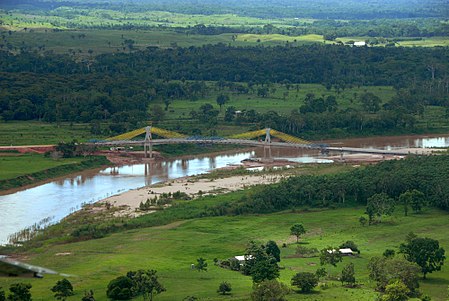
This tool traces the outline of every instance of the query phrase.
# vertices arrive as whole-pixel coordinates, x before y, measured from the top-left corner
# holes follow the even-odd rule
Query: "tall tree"
[[[350,263],[344,267],[342,271],[340,279],[343,285],[345,282],[347,285],[354,286],[355,282],[356,282],[355,275],[354,264],[352,263]]]
[[[73,295],[74,294],[73,289],[73,287],[69,280],[68,281],[65,277],[64,279],[57,281],[57,282],[51,289],[51,291],[55,293],[55,298],[59,300],[66,300],[66,298]]]
[[[409,190],[403,193],[399,196],[399,200],[404,206],[404,215],[407,216],[408,214],[408,209],[410,205],[415,213],[419,213],[422,209],[425,203],[425,198],[423,193],[418,190],[414,189],[413,190]]]
[[[419,277],[420,267],[416,264],[408,261],[403,258],[374,257],[370,259],[368,266],[369,278],[377,283],[377,290],[385,291],[386,286],[393,281],[399,280],[404,283],[411,292],[414,293],[419,289]]]
[[[385,215],[391,215],[394,210],[394,200],[385,193],[377,193],[368,198],[366,210],[366,214],[368,215],[369,219],[369,224],[373,223],[374,217],[377,217],[379,223],[381,222],[382,216]]]
[[[275,261],[280,262],[280,254],[281,252],[278,246],[275,241],[269,240],[265,246],[266,252],[267,254],[272,256],[277,260]]]
[[[445,250],[439,246],[439,241],[429,238],[424,238],[416,237],[400,245],[400,252],[404,254],[405,259],[416,264],[421,267],[421,271],[423,274],[423,278],[425,279],[427,274],[432,272],[441,270],[442,265],[443,266],[445,258]]]
[[[144,300],[148,300],[152,301],[154,296],[163,292],[166,290],[162,284],[158,281],[157,271],[153,270],[139,270],[135,272],[130,272],[126,275],[132,279],[133,285],[132,289],[133,295],[137,296],[138,295],[142,295]]]
[[[221,94],[217,96],[216,101],[220,108],[220,112],[222,108],[222,107],[225,103],[229,101],[229,96],[227,95]]]
[[[32,299],[30,290],[32,286],[31,284],[25,283],[15,283],[17,284],[12,284],[9,289],[10,293],[8,296],[8,301],[31,301]]]
[[[250,242],[250,243],[245,252],[245,262],[242,268],[244,274],[252,276],[253,282],[258,283],[267,280],[275,279],[279,277],[279,267],[276,258],[269,254],[267,254],[265,246],[258,245],[254,242]]]
[[[296,236],[297,240],[297,244],[299,241],[299,237],[307,232],[302,224],[294,224],[290,229],[290,235],[292,235]]]

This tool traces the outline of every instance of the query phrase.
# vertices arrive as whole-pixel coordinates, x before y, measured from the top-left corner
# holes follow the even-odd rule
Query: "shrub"
[[[296,286],[301,289],[302,293],[307,293],[311,291],[312,289],[318,285],[318,278],[316,274],[308,272],[300,272],[293,276],[291,280],[292,285]]]
[[[223,295],[225,295],[231,292],[232,289],[231,284],[225,281],[221,283],[220,283],[219,287],[217,291],[219,293]]]
[[[266,280],[254,285],[253,287],[253,291],[251,294],[251,300],[256,301],[286,301],[285,296],[289,291],[286,285],[277,281],[278,280],[272,279],[274,280]]]
[[[120,276],[110,281],[108,285],[107,292],[107,297],[118,300],[129,300],[133,297],[132,292],[131,290],[133,286],[133,282],[132,281],[129,277],[125,276]]]

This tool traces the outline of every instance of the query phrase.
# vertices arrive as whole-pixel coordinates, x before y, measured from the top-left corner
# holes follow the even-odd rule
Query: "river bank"
[[[202,174],[215,170],[214,174],[219,175],[213,180],[195,180],[196,184],[192,182],[191,178],[182,183],[173,191],[192,191],[197,194],[202,193],[237,190],[255,184],[266,184],[259,177],[251,178],[244,184],[235,183],[240,182],[242,177],[256,174],[248,172],[240,173],[239,169],[234,172],[221,171],[245,161],[256,165],[249,168],[255,170],[260,169],[258,160],[264,159],[264,148],[254,148],[250,150],[239,150],[220,152],[220,154],[207,154],[167,159],[150,160],[141,158],[136,161],[94,170],[86,170],[52,180],[32,188],[18,189],[12,193],[0,197],[0,227],[3,231],[0,235],[0,244],[6,242],[9,235],[31,226],[35,223],[51,218],[51,223],[56,223],[68,215],[81,209],[87,204],[92,204],[117,195],[124,199],[131,198],[124,192],[142,189],[136,194],[141,194],[125,212],[131,213],[141,201],[146,201],[145,187],[151,187],[179,179],[183,179],[190,176]],[[322,154],[317,150],[288,148],[272,148],[272,157],[277,160],[294,161],[285,165],[319,166],[311,163],[324,163],[339,162],[344,164],[338,164],[328,169],[351,168],[364,164],[371,164],[384,160],[402,158],[392,156],[374,155],[346,154],[342,156],[338,153]],[[415,143],[432,146],[428,143],[443,142],[445,147],[449,145],[449,137],[441,137],[415,136],[410,138],[396,137],[402,147],[416,146]],[[382,149],[392,148],[392,137],[385,141],[380,138],[367,141],[359,142],[359,146],[371,146]],[[173,192],[168,183],[161,193]],[[346,140],[339,143],[351,145],[353,140]],[[236,180],[220,180],[234,176]],[[115,209],[120,206],[110,206]],[[296,169],[289,169],[289,173]]]
[[[34,187],[63,176],[67,176],[73,174],[86,170],[104,167],[111,165],[111,162],[103,156],[91,156],[77,163],[62,165],[36,172],[22,175],[14,178],[0,180],[0,195],[10,194],[19,190]]]

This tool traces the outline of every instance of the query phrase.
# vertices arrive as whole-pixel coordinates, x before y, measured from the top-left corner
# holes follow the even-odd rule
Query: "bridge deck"
[[[275,142],[267,143],[263,141],[250,140],[244,139],[208,139],[206,138],[202,139],[180,138],[170,138],[168,139],[155,139],[151,140],[151,145],[178,144],[231,144],[249,146],[256,146],[265,147],[269,146],[276,147],[299,148],[310,149],[318,149],[324,151],[340,152],[373,154],[390,155],[402,155],[415,154],[420,155],[429,154],[429,152],[419,149],[396,149],[390,150],[367,148],[345,147],[331,147],[314,144],[301,144],[297,143]],[[139,145],[143,146],[146,142],[143,140],[122,140],[120,141],[106,141],[91,143],[95,145],[108,146]]]

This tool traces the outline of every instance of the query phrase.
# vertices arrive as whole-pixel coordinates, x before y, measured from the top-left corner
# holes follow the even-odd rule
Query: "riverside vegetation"
[[[422,238],[427,237],[438,240],[440,246],[447,250],[449,242],[445,234],[447,214],[444,193],[447,171],[442,167],[447,166],[448,155],[411,158],[399,161],[387,161],[374,166],[362,167],[341,173],[306,175],[289,178],[276,185],[264,186],[243,191],[193,200],[174,201],[172,206],[162,211],[132,219],[118,218],[106,220],[83,214],[65,220],[60,224],[49,227],[34,239],[24,244],[25,251],[32,256],[32,262],[46,265],[77,276],[71,280],[74,286],[75,296],[81,297],[83,291],[94,290],[97,300],[105,300],[106,284],[111,280],[129,270],[156,269],[166,291],[156,296],[157,300],[183,299],[186,295],[221,300],[215,292],[221,282],[226,281],[232,285],[232,293],[228,298],[238,300],[250,298],[251,277],[209,264],[206,272],[197,273],[189,268],[199,256],[212,263],[214,258],[223,259],[246,253],[247,244],[254,240],[261,243],[274,239],[280,247],[279,280],[287,285],[291,278],[300,271],[315,273],[321,259],[304,249],[325,249],[347,246],[346,241],[353,241],[349,246],[360,252],[359,256],[342,258],[343,262],[324,266],[328,276],[320,276],[320,286],[314,290],[315,294],[299,295],[291,291],[287,296],[287,300],[306,299],[355,298],[359,300],[372,300],[376,294],[376,284],[368,270],[368,263],[389,250],[386,254],[396,254],[393,260],[403,260],[401,242],[413,241],[414,237],[407,236],[411,230]],[[419,290],[437,300],[443,300],[447,292],[447,268],[443,265],[442,269],[427,275],[426,280],[419,280],[419,269],[411,269],[419,283]],[[378,206],[376,213],[383,216],[382,223],[377,218],[369,226],[358,221],[368,209],[365,205],[368,199],[379,193],[386,193],[396,205],[396,210],[385,212]],[[412,189],[423,191],[425,196],[421,210],[405,215],[402,195]],[[58,277],[48,275],[42,280],[32,280],[34,296],[46,296],[51,285]],[[354,265],[356,284],[350,288],[341,285],[339,273],[349,262]],[[305,231],[298,246],[295,237],[289,236],[292,226],[300,221]],[[162,249],[167,256],[161,257],[145,256]],[[399,269],[386,271],[395,279],[400,279]],[[312,254],[307,256],[295,256],[297,248],[302,253]],[[301,195],[302,189],[297,187],[314,187]],[[105,265],[101,262],[112,256],[114,260]],[[277,191],[280,197],[263,197]],[[386,173],[396,181],[384,181]],[[190,278],[188,287],[181,285],[186,278]],[[4,284],[16,283],[10,279],[5,279]],[[413,290],[406,294],[415,295],[417,286]],[[54,255],[68,252],[68,257]],[[344,187],[358,188],[349,192]],[[3,248],[3,252],[12,252],[10,248]],[[183,241],[182,245],[172,244],[177,241]],[[249,206],[253,201],[260,206]],[[384,271],[380,264],[378,272]],[[330,185],[336,180],[339,185]]]
[[[202,1],[193,5],[190,1],[142,1],[124,4],[117,0],[17,1],[4,0],[0,7],[0,144],[55,144],[62,141],[100,139],[147,125],[149,120],[158,126],[194,136],[222,136],[268,127],[308,139],[411,133],[447,132],[449,125],[449,66],[447,4],[442,0],[420,1],[380,1],[378,6],[370,2],[329,0],[310,3],[294,1],[270,1],[270,10],[261,1]],[[304,173],[271,185],[191,200],[173,195],[164,199],[170,206],[138,218],[116,217],[114,207],[106,204],[96,215],[90,206],[45,229],[38,228],[22,246],[2,246],[0,253],[24,255],[30,263],[45,266],[70,275],[67,279],[49,274],[43,279],[0,278],[0,299],[48,299],[53,295],[70,300],[99,300],[137,298],[160,300],[267,300],[267,294],[282,300],[408,300],[446,300],[449,282],[444,250],[449,248],[447,229],[449,156],[442,154],[357,167],[342,165],[304,167]],[[8,153],[0,158],[6,167],[0,171],[4,188],[28,183],[29,179],[104,164],[104,158],[50,160],[40,156]],[[344,257],[332,250],[349,246],[360,255]],[[20,170],[27,158],[33,160],[31,177]],[[231,257],[244,254],[249,255],[241,267]],[[160,149],[176,155],[181,148],[167,146]],[[414,245],[427,250],[419,256],[413,253]],[[355,41],[365,41],[369,47],[354,47]]]

